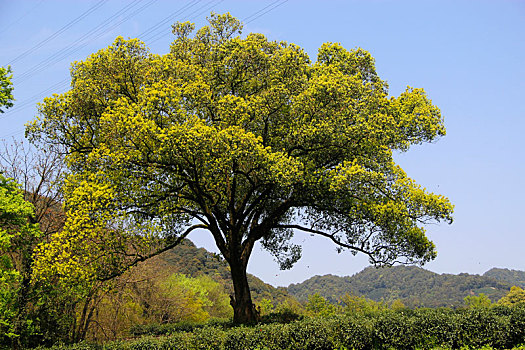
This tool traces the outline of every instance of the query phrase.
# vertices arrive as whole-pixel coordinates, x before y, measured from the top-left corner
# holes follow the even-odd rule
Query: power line
[[[28,70],[18,76],[19,82],[23,81],[25,77],[29,76],[33,76],[37,71],[42,71],[39,69],[43,67],[47,67],[52,63],[55,58],[61,59],[64,52],[69,53],[68,50],[74,46],[69,44],[67,47],[63,48],[54,54]],[[83,41],[87,38],[97,29],[110,20],[117,16],[131,6],[134,6],[135,3],[141,0],[135,0],[129,4],[114,15],[109,18],[101,24],[80,38],[76,40],[75,45],[79,46],[84,43]]]
[[[92,35],[98,31],[103,30],[105,31],[96,37],[99,37],[133,16],[157,0],[151,0],[130,14],[120,21],[105,29],[104,26],[117,16],[128,11],[139,0],[135,0],[133,3],[126,6],[118,12],[80,38],[77,42],[84,40],[84,42]],[[58,52],[23,74],[17,83],[23,81],[52,64],[56,63],[62,58],[73,52],[71,51],[79,48],[74,48],[72,44]],[[167,17],[145,31],[143,34],[151,34],[164,24],[172,19],[172,17],[185,11],[201,1],[202,0],[194,0],[189,4],[172,13]],[[10,111],[19,111],[27,107],[37,100],[41,98],[41,96],[67,82],[68,78],[50,87],[21,104]],[[56,36],[62,29],[50,37],[16,58],[12,62],[22,58],[23,55],[39,48]],[[0,137],[8,137],[17,135],[22,133],[25,129],[21,129]],[[83,16],[77,17],[77,21],[95,10],[93,6],[90,12],[86,11]],[[101,0],[98,4],[100,5],[108,0]],[[69,23],[76,23],[75,20]],[[10,116],[15,115],[10,113]]]
[[[4,136],[0,136],[0,139],[3,139],[16,136],[26,131],[24,130],[26,129],[21,129],[17,130],[11,133],[3,135]]]
[[[275,1],[251,15],[243,19],[244,24],[248,24],[254,21],[269,12],[273,10],[287,2],[289,0],[285,0],[279,3],[280,0],[276,0],[278,1]],[[278,4],[270,8],[269,7],[277,3]]]
[[[114,21],[115,18],[129,11],[137,4],[144,0],[135,0],[116,13],[112,15],[78,39],[74,43],[67,46],[33,67],[23,73],[17,77],[16,82],[20,83],[37,74],[43,71],[49,67],[59,62],[65,58],[75,53],[84,48],[87,43],[95,40],[101,37],[110,31],[148,7],[158,0],[151,0],[134,10],[134,11],[118,21]]]
[[[23,53],[19,55],[9,62],[8,65],[10,65],[24,58],[31,53],[40,48],[44,45],[58,36],[70,28],[75,24],[79,22],[93,12],[105,4],[109,0],[101,0],[91,7],[79,16],[67,24],[50,36],[40,42],[33,47],[29,49]]]
[[[242,22],[245,23],[247,20],[263,11],[273,5],[281,1],[282,0],[275,0],[275,1],[269,4],[261,9],[258,10],[252,14],[248,16],[243,19],[242,18]]]
[[[289,0],[276,0],[261,9],[246,17],[242,20],[243,24],[247,24],[254,21],[264,15],[282,5]],[[150,40],[150,45],[159,40],[168,34],[162,33],[156,36],[151,42]],[[200,12],[197,16],[202,14],[204,12],[224,1],[225,0],[221,0],[210,7],[206,10]],[[192,15],[204,7],[215,0],[212,0],[189,15]]]
[[[96,37],[90,39],[94,40],[126,21],[154,3],[158,0],[151,0],[146,3],[119,21],[113,22],[114,18],[127,12],[138,4],[144,0],[135,0],[108,18],[76,41],[85,44],[90,37],[96,35]],[[61,50],[28,71],[24,72],[17,81],[17,83],[23,82],[28,78],[41,71],[53,64],[57,63],[60,59],[70,54],[79,50],[79,48],[72,45],[69,46]],[[8,110],[5,116],[0,119],[4,120],[9,117],[15,116],[17,111],[18,112],[29,107],[35,103],[48,93],[54,91],[60,87],[67,87],[68,77],[26,100],[22,103],[17,105],[13,108]],[[6,136],[9,136],[22,133],[24,129],[15,132]],[[108,24],[112,25],[108,29]]]
[[[211,0],[188,15],[189,16],[187,17],[192,16],[196,13],[198,13],[194,16],[197,17],[208,11],[212,8],[216,6],[220,3],[224,1],[225,0],[218,0],[220,1],[215,0]],[[152,39],[149,43],[149,46],[171,33],[167,33],[161,32],[163,33],[160,33],[154,37]],[[215,3],[210,6],[208,6],[209,4],[215,2]],[[202,9],[206,7],[206,9],[202,10]]]
[[[173,20],[173,16],[174,17],[182,13],[202,1],[203,0],[194,0],[189,3],[176,11],[172,13],[162,20],[158,22],[153,26],[149,28],[145,31],[141,33],[137,36],[140,40],[145,41],[148,36],[155,32],[165,24]]]
[[[41,99],[43,95],[45,95],[48,93],[56,91],[56,89],[63,87],[64,88],[68,86],[68,82],[71,78],[66,78],[54,84],[46,89],[31,97],[24,100],[24,102],[17,104],[12,108],[6,111],[5,116],[0,119],[5,120],[6,118],[13,117],[14,113],[26,108]]]
[[[4,33],[10,28],[14,25],[18,23],[24,18],[35,10],[43,1],[44,0],[40,0],[39,2],[34,5],[31,9],[27,11],[21,16],[1,29],[0,33]]]
[[[168,21],[173,20],[173,17],[182,13],[202,1],[203,0],[193,0],[193,1],[174,12],[162,20],[139,35],[139,37],[143,36],[154,35],[150,37],[154,40],[150,44],[159,40],[167,34],[163,33],[159,36],[159,34],[152,34]],[[279,7],[289,0],[276,0],[243,19],[244,24],[250,23]],[[66,83],[70,78],[66,78],[43,91],[39,94],[34,96],[20,105],[10,111],[17,111],[22,110],[48,92],[52,91]],[[80,40],[87,40],[91,34],[101,30],[106,23],[120,14],[122,11],[127,12],[139,0],[135,0],[115,14],[111,16],[98,26],[80,38]],[[224,1],[225,0],[220,0],[209,7],[208,5],[217,0],[211,0],[188,15],[191,16],[198,12],[197,16]],[[110,27],[110,29],[106,29],[102,36],[106,32],[121,24],[124,21],[132,17],[137,13],[157,0],[150,0],[150,1],[117,23]],[[85,12],[85,16],[78,16],[79,20],[83,18],[93,11],[88,12],[96,6],[100,7],[106,0],[101,0],[89,10]],[[25,129],[21,129],[0,137],[0,138],[14,136],[23,133]],[[73,49],[73,45],[70,45],[69,48],[63,49],[61,53],[71,54],[65,50]],[[20,55],[11,62],[18,60],[21,55]],[[36,49],[38,45],[26,52]],[[75,20],[69,23],[78,23]],[[202,11],[201,10],[206,7],[206,9]],[[31,74],[27,74],[27,76],[31,76]],[[42,63],[38,66],[41,67]]]

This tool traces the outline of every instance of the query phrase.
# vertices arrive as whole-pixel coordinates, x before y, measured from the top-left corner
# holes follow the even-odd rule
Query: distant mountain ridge
[[[346,293],[365,297],[377,301],[383,300],[387,302],[399,299],[408,307],[457,307],[464,304],[464,298],[469,295],[478,295],[483,292],[494,302],[504,296],[515,283],[511,283],[511,274],[498,271],[489,273],[488,276],[473,275],[464,273],[458,275],[446,274],[439,274],[414,266],[397,266],[377,269],[372,267],[366,268],[362,271],[352,276],[341,277],[332,275],[315,276],[299,284],[291,284],[288,288],[289,293],[301,301],[307,300],[308,295],[318,293],[333,303],[337,303]],[[520,273],[514,275],[521,277]]]
[[[254,302],[258,303],[263,299],[268,299],[275,305],[284,302],[305,302],[309,295],[318,293],[333,303],[338,303],[346,293],[365,297],[377,301],[383,300],[388,302],[399,299],[408,307],[456,307],[464,305],[464,298],[469,295],[485,294],[494,302],[505,296],[513,285],[525,288],[525,271],[494,268],[481,275],[462,273],[458,275],[448,274],[439,274],[414,266],[396,266],[389,268],[377,268],[369,267],[354,275],[343,277],[332,275],[314,276],[301,283],[276,288],[249,274],[249,281]],[[160,255],[149,262],[159,269],[195,277],[203,274],[208,275],[225,286],[227,290],[232,291],[229,266],[220,255],[209,252],[203,248],[197,248],[190,240],[185,240],[182,244]]]

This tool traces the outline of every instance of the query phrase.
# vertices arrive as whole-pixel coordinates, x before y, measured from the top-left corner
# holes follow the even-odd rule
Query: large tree
[[[296,230],[322,236],[334,242],[338,248],[366,254],[376,266],[396,263],[424,263],[436,257],[435,245],[425,236],[424,223],[450,220],[453,207],[445,197],[427,192],[412,180],[394,163],[393,152],[407,150],[412,145],[432,141],[446,133],[441,115],[422,89],[409,88],[398,97],[389,97],[386,83],[377,76],[372,56],[362,48],[349,51],[334,43],[323,44],[314,63],[298,45],[267,40],[261,33],[240,37],[242,24],[230,15],[211,15],[210,24],[195,32],[192,23],[177,23],[173,28],[175,39],[168,54],[152,55],[139,40],[117,38],[113,45],[73,64],[71,90],[45,99],[40,108],[40,115],[27,129],[35,141],[59,146],[66,151],[70,175],[65,187],[68,218],[65,230],[50,244],[42,248],[40,269],[77,277],[81,274],[105,278],[121,271],[107,266],[128,266],[175,245],[182,237],[199,228],[209,231],[231,269],[234,288],[232,301],[235,322],[251,322],[257,319],[246,277],[247,263],[257,240],[272,253],[282,268],[289,268],[299,259],[301,250],[290,241]],[[87,272],[78,272],[83,263],[94,267]],[[81,258],[75,251],[77,243],[84,248]]]

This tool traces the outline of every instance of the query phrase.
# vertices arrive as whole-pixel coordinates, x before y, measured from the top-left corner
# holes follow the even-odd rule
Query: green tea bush
[[[262,316],[262,318],[261,322],[264,323],[289,323],[295,321],[300,320],[304,318],[304,316],[297,313],[290,309],[284,309],[276,312],[272,312],[266,315]]]
[[[339,316],[326,321],[329,329],[333,332],[334,339],[337,340],[336,343],[345,348],[358,350],[365,349],[371,349],[373,345],[372,343],[373,337],[373,325],[369,318],[361,317],[344,316]]]
[[[149,335],[155,335],[155,336],[172,334],[178,332],[191,332],[197,329],[208,327],[213,327],[226,329],[234,326],[230,319],[225,319],[213,318],[203,323],[186,321],[169,324],[158,324],[136,325],[129,330],[130,335],[134,337]]]
[[[512,312],[510,313],[508,335],[508,344],[514,345],[515,344],[525,344],[525,305],[521,304],[523,305],[516,306],[512,308]]]
[[[389,310],[379,313],[375,318],[373,326],[373,347],[379,349],[388,349],[392,348],[397,349],[412,349],[416,347],[418,338],[419,335],[412,332],[412,325],[413,317],[410,317],[403,312],[394,312]]]
[[[413,333],[417,335],[414,346],[425,349],[437,346],[453,347],[457,346],[456,325],[456,315],[454,311],[446,308],[432,309],[427,309],[425,308],[412,311],[411,330]]]
[[[499,316],[490,309],[470,309],[466,310],[458,310],[456,319],[457,333],[457,344],[461,346],[468,346],[478,348],[485,346],[490,346],[498,348],[503,348],[508,342],[506,338],[508,331],[508,317]]]
[[[318,350],[329,349],[333,349],[337,347],[337,343],[333,336],[333,330],[329,326],[329,321],[321,319],[308,319],[302,322],[297,322],[290,324],[290,333],[289,333],[291,349]]]
[[[108,343],[103,346],[81,343],[69,346],[57,345],[51,349],[58,350],[90,350],[111,349],[141,350],[160,349],[193,350],[324,350],[356,349],[360,350],[379,349],[510,349],[525,344],[525,307],[505,307],[500,306],[493,308],[482,308],[455,310],[447,309],[385,310],[369,315],[340,315],[328,318],[308,318],[288,323],[259,324],[254,326],[233,327],[230,322],[218,322],[213,325],[201,324],[181,324],[145,327],[144,334],[150,334],[138,339]]]

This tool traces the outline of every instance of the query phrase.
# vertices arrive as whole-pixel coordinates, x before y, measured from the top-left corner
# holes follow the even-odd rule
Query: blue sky
[[[390,84],[390,95],[398,95],[408,86],[423,87],[444,116],[448,134],[436,143],[416,146],[405,153],[396,155],[396,159],[411,177],[430,190],[448,196],[455,205],[454,223],[427,226],[428,235],[437,244],[438,258],[424,267],[439,273],[482,273],[494,266],[525,270],[525,229],[521,220],[525,215],[525,152],[525,1],[423,0],[300,1],[296,0],[244,1],[199,0],[187,1],[143,0],[26,1],[22,0],[0,0],[0,66],[11,64],[14,72],[15,106],[0,117],[0,139],[23,138],[23,124],[35,117],[35,104],[47,96],[67,90],[70,63],[109,45],[116,36],[139,37],[155,53],[167,53],[172,38],[170,25],[177,21],[192,21],[200,28],[211,10],[219,13],[228,12],[247,22],[243,33],[259,32],[274,40],[292,42],[304,48],[314,61],[317,49],[325,42],[339,42],[348,49],[362,47],[374,55],[379,75]],[[333,245],[325,240],[297,233],[295,240],[303,245],[303,258],[290,271],[281,271],[268,254],[256,248],[248,270],[273,285],[296,283],[317,274],[352,275],[368,265],[366,258],[345,253],[337,254]],[[213,250],[213,243],[207,233],[201,232],[189,237],[199,245]]]

